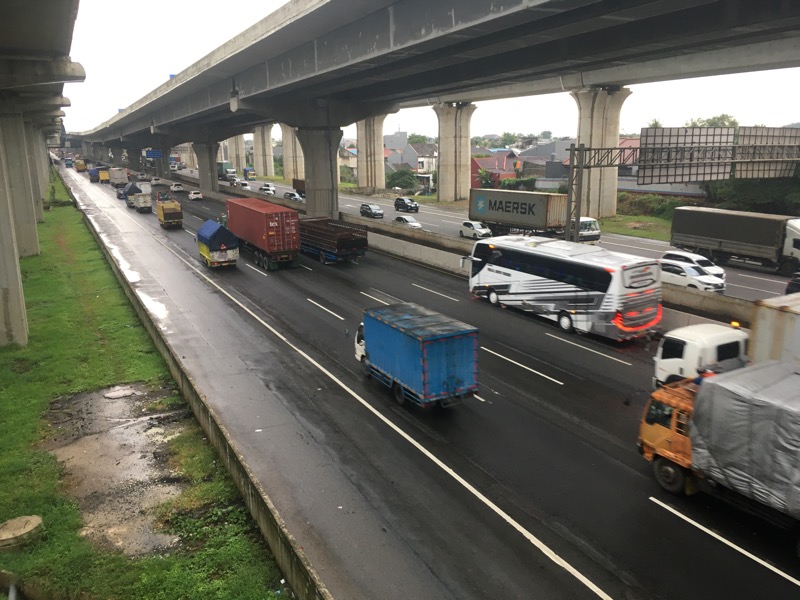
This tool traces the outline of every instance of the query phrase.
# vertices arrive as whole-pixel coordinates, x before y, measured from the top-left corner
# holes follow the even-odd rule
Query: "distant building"
[[[399,132],[383,136],[383,144],[385,148],[396,150],[403,150],[408,144],[408,136],[407,132]]]

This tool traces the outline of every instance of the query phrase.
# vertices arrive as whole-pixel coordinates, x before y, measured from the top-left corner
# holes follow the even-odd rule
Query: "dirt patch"
[[[85,523],[81,533],[101,548],[121,551],[130,557],[164,552],[176,546],[179,538],[155,531],[152,509],[163,502],[178,495],[184,487],[176,473],[171,471],[167,462],[166,441],[181,432],[186,410],[163,413],[150,413],[146,407],[159,399],[172,394],[171,390],[149,390],[139,384],[102,390],[53,401],[46,418],[50,426],[50,434],[40,446],[54,454],[64,467],[64,489],[79,505]]]

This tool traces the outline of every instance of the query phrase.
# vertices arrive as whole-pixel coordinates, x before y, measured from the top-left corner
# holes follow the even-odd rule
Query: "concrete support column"
[[[386,115],[378,115],[357,122],[357,137],[358,143],[357,166],[357,178],[359,188],[366,188],[367,193],[373,194],[377,189],[386,189],[385,179],[383,135],[383,125]]]
[[[468,198],[471,184],[470,159],[471,161],[470,120],[472,115],[477,107],[473,104],[467,103],[458,103],[454,104],[438,104],[433,107],[438,117],[439,125],[438,175],[437,190],[438,201],[449,202]]]
[[[300,179],[305,179],[305,167],[304,150],[298,141],[295,129],[285,124],[281,124],[283,151],[283,159],[284,179],[290,180],[295,178]]]
[[[0,115],[0,126],[3,130],[4,143],[0,149],[5,155],[6,164],[8,169],[6,176],[10,192],[9,200],[13,210],[17,249],[19,257],[38,255],[40,251],[36,225],[37,221],[33,191],[31,184],[32,180],[28,158],[29,152],[25,132],[25,125],[20,115]]]
[[[24,148],[18,145],[23,126],[21,116],[10,116],[0,115],[0,346],[7,346],[13,344],[28,345],[28,328],[19,260],[18,243],[16,234],[15,201],[12,179],[17,179],[13,172],[19,168],[18,160],[8,160],[24,153]],[[35,234],[35,222],[33,226]]]
[[[579,124],[576,144],[583,144],[588,148],[612,148],[619,146],[619,128],[621,109],[625,100],[632,92],[626,88],[599,89],[587,88],[570,92],[578,105],[579,113]],[[580,201],[581,205],[581,216],[590,216],[596,218],[615,216],[617,207],[618,171],[617,167],[587,169],[584,175]]]
[[[113,164],[117,166],[122,166],[121,158],[122,160],[123,147],[115,147],[113,146],[109,148],[110,155],[113,155]]]
[[[238,175],[243,175],[243,170],[247,165],[246,161],[245,142],[243,134],[232,138],[228,139],[229,160],[232,164]]]
[[[88,142],[82,141],[80,147],[80,156],[84,158],[88,158],[92,157],[92,144]]]
[[[271,137],[273,124],[265,124],[255,128],[253,141],[254,159],[254,167],[257,174],[269,177],[275,177],[275,172],[272,139]]]
[[[41,137],[32,123],[24,122],[26,144],[25,153],[28,164],[28,171],[30,179],[29,183],[35,218],[37,223],[44,222],[43,196],[45,189],[42,184],[43,172],[42,174],[41,153],[43,150],[43,143],[41,143]]]
[[[128,167],[132,170],[141,172],[142,168],[142,148],[128,148],[127,152],[128,156]]]
[[[338,148],[343,134],[340,128],[298,128],[296,134],[303,149],[306,158],[305,173],[306,201],[306,215],[312,217],[321,217],[325,216],[338,218]]]
[[[202,143],[200,142],[193,142],[193,148],[197,158],[199,178],[199,186],[201,190],[207,190],[215,192],[219,191],[216,168],[217,156],[219,149],[219,143],[215,142]]]

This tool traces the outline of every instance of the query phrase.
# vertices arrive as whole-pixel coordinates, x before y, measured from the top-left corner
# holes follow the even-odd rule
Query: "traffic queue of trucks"
[[[528,233],[552,237],[565,235],[565,229],[570,221],[567,215],[567,195],[561,194],[497,189],[472,188],[470,192],[469,205],[469,219],[485,223],[496,237],[513,233]],[[580,217],[579,230],[579,242],[596,243],[600,240],[601,233],[598,221],[592,217]]]
[[[766,268],[788,275],[800,268],[800,218],[787,216],[699,207],[682,206],[675,209],[672,223],[671,244],[676,247],[701,254],[720,264],[724,264],[730,260],[739,260],[742,267],[754,266]]]

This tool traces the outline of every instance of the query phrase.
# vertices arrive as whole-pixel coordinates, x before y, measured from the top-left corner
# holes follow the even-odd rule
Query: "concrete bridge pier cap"
[[[569,92],[577,103],[579,111],[579,122],[577,138],[577,144],[583,144],[587,148],[611,148],[619,146],[619,136],[620,116],[623,103],[632,92],[627,88],[621,88],[616,86],[585,88]],[[586,169],[584,175],[581,196],[581,216],[589,216],[598,218],[617,215],[618,170],[616,167]]]
[[[470,103],[443,103],[432,106],[439,120],[439,145],[437,194],[439,202],[450,202],[468,198],[471,184],[470,125],[471,117],[477,107]]]

